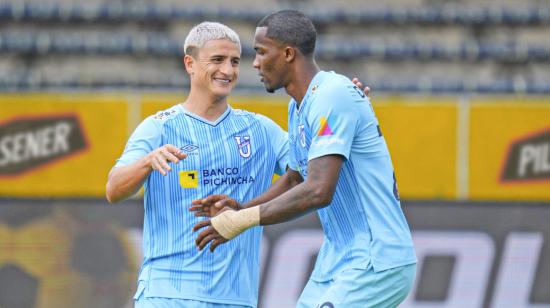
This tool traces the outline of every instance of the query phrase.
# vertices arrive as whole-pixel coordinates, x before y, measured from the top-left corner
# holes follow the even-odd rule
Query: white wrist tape
[[[260,209],[258,205],[253,207],[237,211],[229,210],[223,212],[211,219],[211,223],[215,230],[223,237],[228,240],[230,240],[251,227],[259,225],[260,219]]]

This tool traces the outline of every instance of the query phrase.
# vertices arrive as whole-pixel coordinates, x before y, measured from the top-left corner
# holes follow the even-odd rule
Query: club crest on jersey
[[[250,136],[234,136],[235,140],[236,140],[239,151],[240,156],[244,158],[246,158],[250,157],[251,153],[251,145]]]
[[[305,147],[306,145],[305,128],[303,124],[302,124],[298,126],[299,132],[300,143],[302,147]]]

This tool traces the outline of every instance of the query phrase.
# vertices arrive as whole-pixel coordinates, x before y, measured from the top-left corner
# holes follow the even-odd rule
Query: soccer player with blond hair
[[[269,189],[273,173],[283,174],[287,166],[287,135],[276,123],[264,116],[231,108],[226,101],[238,80],[241,52],[240,38],[233,30],[219,23],[204,22],[192,28],[184,43],[184,62],[191,84],[189,95],[185,101],[145,119],[129,138],[124,151],[109,174],[106,195],[111,203],[127,198],[138,191],[143,184],[145,188],[143,243],[144,260],[139,274],[135,303],[136,307],[161,307],[232,308],[256,307],[258,298],[261,227],[253,228],[231,243],[221,248],[216,255],[199,251],[195,247],[192,226],[203,219],[187,211],[194,200],[213,194],[229,194],[240,200],[249,200]]]

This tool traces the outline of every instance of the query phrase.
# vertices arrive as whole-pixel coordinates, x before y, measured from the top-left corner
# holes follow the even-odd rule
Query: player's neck
[[[291,80],[285,88],[286,92],[296,101],[299,107],[304,97],[311,82],[315,76],[320,70],[314,59],[302,59],[301,63],[297,63],[292,70]]]
[[[184,108],[188,111],[209,121],[215,122],[227,109],[228,107],[227,101],[227,97],[218,97],[210,95],[199,95],[198,93],[191,90],[190,94],[186,100],[183,104]]]

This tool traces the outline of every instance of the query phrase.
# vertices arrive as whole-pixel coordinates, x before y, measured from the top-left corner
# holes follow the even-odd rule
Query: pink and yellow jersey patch
[[[320,122],[320,128],[317,134],[317,136],[326,136],[333,135],[332,129],[330,128],[328,120],[324,117],[321,117]]]

